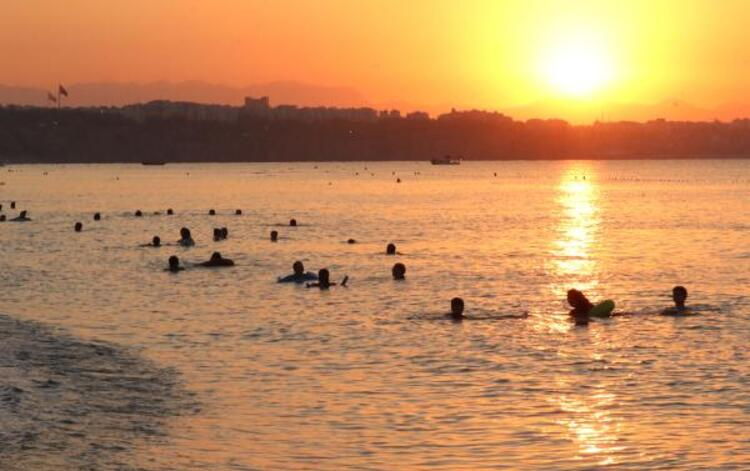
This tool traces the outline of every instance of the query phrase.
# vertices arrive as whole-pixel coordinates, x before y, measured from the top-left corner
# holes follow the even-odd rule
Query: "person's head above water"
[[[242,210],[240,209],[236,209],[235,211],[235,215],[242,215]]]
[[[406,268],[404,264],[402,263],[397,263],[393,265],[392,270],[392,274],[394,279],[397,280],[401,280],[405,279]]]
[[[4,215],[0,215],[0,222],[2,222],[6,221],[6,215],[2,214]]]
[[[154,236],[152,239],[152,245],[155,247],[159,247],[161,244],[161,240],[159,236]]]
[[[76,222],[74,226],[74,230],[77,232],[81,232],[82,228],[82,223],[80,222]]]
[[[172,255],[174,256],[170,256],[168,261],[169,267],[169,271],[170,271],[174,272],[179,271],[180,267],[179,257]]]
[[[687,289],[683,286],[675,286],[672,291],[674,303],[677,308],[685,308],[685,302],[688,296]]]
[[[222,260],[222,254],[221,256],[220,252],[213,252],[210,259],[212,261],[217,261]]]
[[[458,297],[451,298],[451,316],[455,318],[459,318],[463,317],[464,303],[463,299]]]
[[[189,229],[185,227],[184,227],[180,229],[180,234],[182,239],[187,239],[191,238],[191,234]]]
[[[172,208],[168,208],[166,214],[169,215],[173,215],[174,213],[173,209]]]
[[[224,227],[223,226],[220,230],[220,235],[221,233],[222,238],[227,239],[228,237],[228,228]]]
[[[297,226],[297,222],[296,219],[292,218],[289,222],[289,226],[293,226],[291,227]]]
[[[303,263],[300,261],[295,261],[293,265],[293,268],[294,274],[300,276],[304,274],[305,270]]]
[[[134,214],[136,218],[137,217],[142,217],[142,211],[140,210],[136,210]]]
[[[221,239],[222,235],[221,230],[220,228],[214,228],[213,231],[213,236],[214,240],[218,240]]]
[[[322,285],[324,286],[330,284],[330,273],[328,269],[323,268],[319,270],[318,275],[318,282]]]
[[[272,242],[276,242],[278,239],[278,233],[276,230],[272,230],[270,234],[270,239]]]
[[[395,244],[391,243],[390,243],[387,245],[386,252],[387,255],[395,255],[396,253],[396,248]]]
[[[209,215],[215,215],[216,213],[216,211],[214,209],[210,209],[209,211]]]
[[[99,221],[101,218],[101,214],[98,212],[94,214],[93,218],[95,221]]]
[[[567,293],[567,300],[570,305],[577,311],[588,312],[592,308],[592,304],[581,291],[574,289],[570,289]]]

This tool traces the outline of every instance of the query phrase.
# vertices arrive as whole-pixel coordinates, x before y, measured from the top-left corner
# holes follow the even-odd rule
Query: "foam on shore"
[[[176,371],[159,367],[125,349],[104,343],[82,341],[33,322],[16,320],[0,314],[0,470],[55,469],[142,469],[132,451],[134,446],[144,440],[164,440],[166,419],[177,414],[190,413],[197,408],[191,396],[182,388]]]

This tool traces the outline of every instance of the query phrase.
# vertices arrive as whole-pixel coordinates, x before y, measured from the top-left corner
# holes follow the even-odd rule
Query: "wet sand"
[[[129,350],[105,343],[82,341],[38,323],[17,320],[0,314],[0,446],[0,470],[89,469],[148,469],[131,450],[138,442],[165,440],[167,419],[178,414],[193,413],[197,407],[190,394],[182,387],[179,374],[174,370],[157,367]]]

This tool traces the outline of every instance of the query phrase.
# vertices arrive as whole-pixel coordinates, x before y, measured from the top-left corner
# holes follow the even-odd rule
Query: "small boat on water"
[[[142,165],[147,166],[162,166],[166,164],[166,162],[160,161],[146,161],[142,162]]]
[[[450,154],[445,156],[445,157],[441,158],[437,158],[431,159],[431,164],[434,165],[460,165],[461,161],[460,157],[457,159],[451,158]]]

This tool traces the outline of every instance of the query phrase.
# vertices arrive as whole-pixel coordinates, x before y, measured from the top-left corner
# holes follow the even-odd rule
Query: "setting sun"
[[[580,97],[589,96],[601,90],[612,80],[613,68],[611,59],[604,49],[591,41],[568,40],[554,45],[544,57],[542,64],[542,72],[544,80],[553,88],[555,92],[570,96]]]

